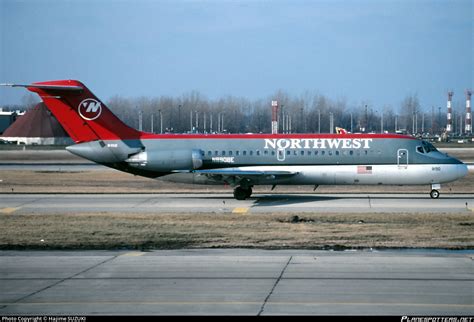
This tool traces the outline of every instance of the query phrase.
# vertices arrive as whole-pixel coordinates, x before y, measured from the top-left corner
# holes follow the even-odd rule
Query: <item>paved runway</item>
[[[234,250],[189,250],[142,252],[104,251],[76,251],[72,252],[52,251],[2,251],[0,255],[0,314],[167,314],[240,314],[244,315],[289,314],[436,315],[472,315],[474,311],[474,287],[473,252],[350,252]]]
[[[32,213],[43,214],[58,213],[119,212],[154,213],[166,212],[175,213],[211,212],[218,213],[258,213],[283,212],[287,213],[308,212],[454,212],[472,212],[474,208],[474,194],[442,194],[440,198],[435,200],[431,199],[428,194],[273,194],[256,194],[250,199],[243,201],[235,200],[231,194],[135,194],[8,194],[0,194],[0,214],[13,214]]]

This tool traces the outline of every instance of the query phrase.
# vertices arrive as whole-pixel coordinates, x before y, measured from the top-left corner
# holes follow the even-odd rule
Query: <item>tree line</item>
[[[341,127],[354,133],[359,132],[399,132],[413,134],[442,134],[446,127],[446,107],[422,107],[417,94],[409,94],[403,99],[398,107],[388,105],[377,107],[366,100],[354,105],[349,105],[346,99],[332,99],[324,95],[312,93],[308,91],[297,97],[280,90],[269,98],[252,100],[240,97],[229,96],[211,100],[195,90],[177,97],[168,96],[129,98],[114,96],[104,103],[130,127],[153,133],[267,133],[271,133],[272,100],[278,101],[279,109],[278,117],[279,125],[279,133],[333,133],[335,127]],[[459,104],[454,104],[453,125],[453,133],[460,133],[464,132],[464,107]],[[22,100],[23,106],[4,106],[5,110],[33,107],[38,101],[28,94]]]
[[[272,100],[278,101],[279,109],[278,117],[279,125],[279,133],[332,133],[337,126],[352,132],[400,132],[414,134],[442,134],[446,126],[446,108],[422,108],[418,96],[414,94],[407,95],[398,108],[387,106],[377,107],[368,102],[361,102],[354,106],[350,106],[345,99],[331,99],[324,95],[307,93],[296,97],[279,90],[275,95],[266,99],[249,100],[245,98],[229,96],[212,101],[196,91],[177,97],[168,97],[164,96],[153,98],[144,97],[131,99],[118,96],[114,96],[105,103],[116,115],[131,127],[155,133],[185,133],[189,132],[210,133],[270,133],[272,112],[271,105]],[[459,132],[464,119],[464,109],[459,106],[453,120],[454,130]]]

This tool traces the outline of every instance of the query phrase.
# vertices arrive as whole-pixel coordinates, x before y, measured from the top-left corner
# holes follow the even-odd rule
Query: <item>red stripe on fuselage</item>
[[[395,134],[306,134],[233,134],[161,134],[143,133],[142,131],[140,139],[218,139],[303,139],[307,138],[316,139],[386,139],[409,139],[416,140],[416,138],[410,136]]]

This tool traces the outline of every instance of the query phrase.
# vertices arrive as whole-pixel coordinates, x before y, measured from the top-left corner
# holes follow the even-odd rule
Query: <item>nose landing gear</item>
[[[432,184],[431,187],[430,197],[433,199],[435,199],[439,198],[440,193],[439,190],[441,187],[441,185],[439,184]]]
[[[438,190],[433,189],[432,191],[431,189],[430,196],[432,199],[436,199],[438,198],[440,194]]]

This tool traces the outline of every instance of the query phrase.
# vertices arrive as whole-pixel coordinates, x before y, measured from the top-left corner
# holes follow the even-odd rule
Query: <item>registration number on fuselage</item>
[[[234,157],[212,157],[212,162],[221,163],[234,163],[235,161],[234,162]]]

